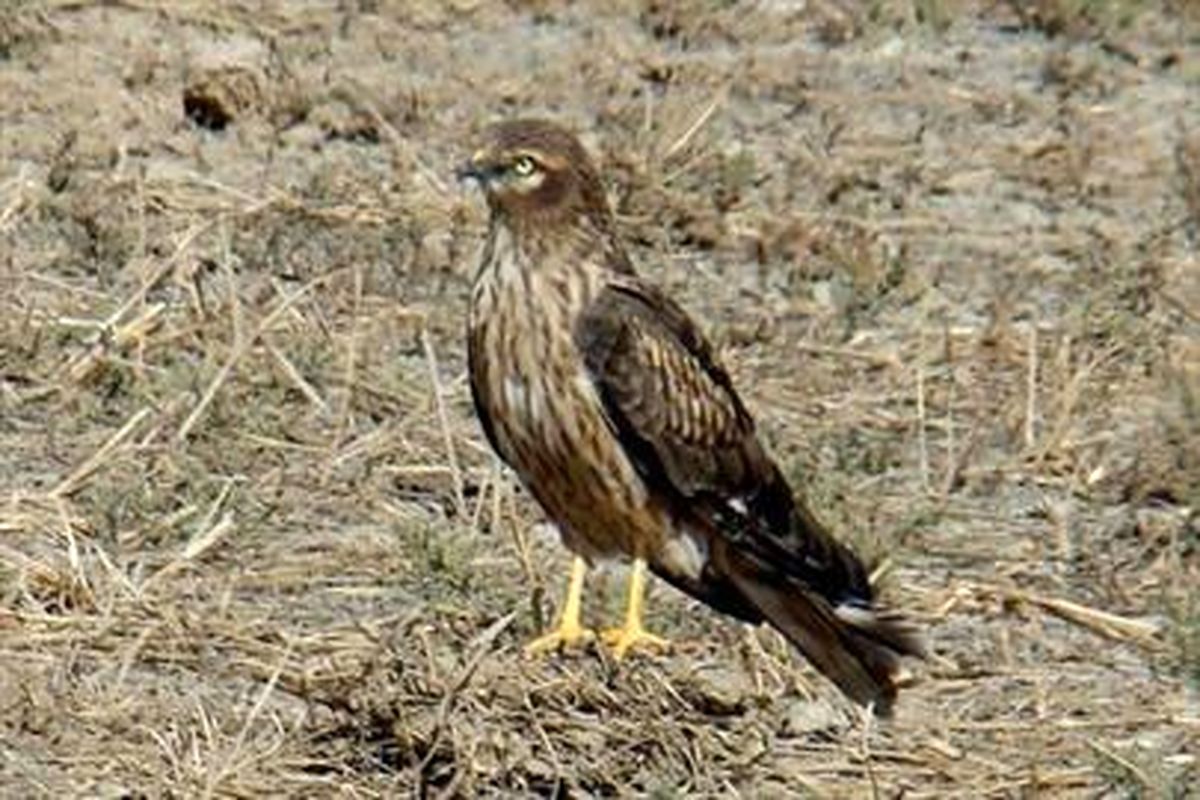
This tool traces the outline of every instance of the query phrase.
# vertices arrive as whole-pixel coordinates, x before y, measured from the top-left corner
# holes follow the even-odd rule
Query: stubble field
[[[1200,14],[1185,2],[775,2],[200,2],[29,0],[0,6],[0,797],[324,796],[1185,797],[1200,791]],[[887,724],[858,714],[775,636],[721,619],[658,583],[650,591],[651,624],[676,642],[670,653],[617,663],[597,650],[531,661],[520,646],[553,617],[569,560],[529,499],[495,465],[469,407],[461,329],[485,208],[453,175],[483,125],[514,114],[546,115],[577,128],[600,163],[636,261],[706,323],[773,450],[822,517],[879,565],[884,595],[927,625],[935,651]],[[586,614],[597,626],[617,619],[623,586],[617,569],[592,578]]]

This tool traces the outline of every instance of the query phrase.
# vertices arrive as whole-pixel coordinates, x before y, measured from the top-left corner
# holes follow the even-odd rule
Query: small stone
[[[746,710],[753,692],[753,687],[749,679],[743,671],[717,665],[701,667],[690,677],[687,695],[689,700],[696,708],[704,713],[719,716],[727,716],[741,713]]]
[[[818,700],[795,700],[788,708],[785,714],[782,733],[786,736],[796,737],[822,735],[831,736],[848,727],[847,722],[835,709],[826,702]]]

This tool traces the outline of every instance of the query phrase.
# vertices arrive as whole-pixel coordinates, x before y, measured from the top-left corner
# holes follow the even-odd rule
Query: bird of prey
[[[473,401],[488,440],[558,527],[565,545],[576,554],[559,626],[528,647],[532,653],[585,642],[594,635],[579,620],[582,586],[588,564],[612,558],[632,561],[625,624],[603,636],[619,658],[631,649],[666,644],[643,628],[642,603],[646,568],[714,609],[752,623],[765,621],[777,629],[850,698],[886,714],[895,696],[902,656],[926,653],[916,626],[878,605],[861,561],[848,547],[831,536],[794,493],[756,435],[755,424],[709,342],[686,312],[651,282],[638,275],[621,240],[597,169],[576,136],[553,122],[523,118],[492,125],[459,174],[480,184],[490,210],[490,224],[472,289],[468,328],[469,370]]]

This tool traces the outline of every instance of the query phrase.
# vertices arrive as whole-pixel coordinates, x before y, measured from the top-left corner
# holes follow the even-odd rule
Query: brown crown
[[[482,138],[482,144],[474,153],[462,173],[479,180],[494,211],[510,217],[536,217],[548,223],[559,217],[565,220],[578,214],[607,219],[610,212],[599,175],[588,153],[574,134],[560,125],[542,119],[518,119],[498,123],[487,128]],[[534,171],[527,175],[519,174],[522,165]]]

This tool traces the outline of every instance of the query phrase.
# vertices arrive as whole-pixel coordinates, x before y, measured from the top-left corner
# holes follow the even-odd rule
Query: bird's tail
[[[917,627],[897,614],[878,607],[867,600],[852,599],[834,602],[803,580],[736,548],[724,548],[717,566],[739,594],[806,656],[815,667],[829,678],[851,699],[863,705],[873,704],[877,713],[888,716],[897,693],[903,656],[926,657],[926,645]]]

